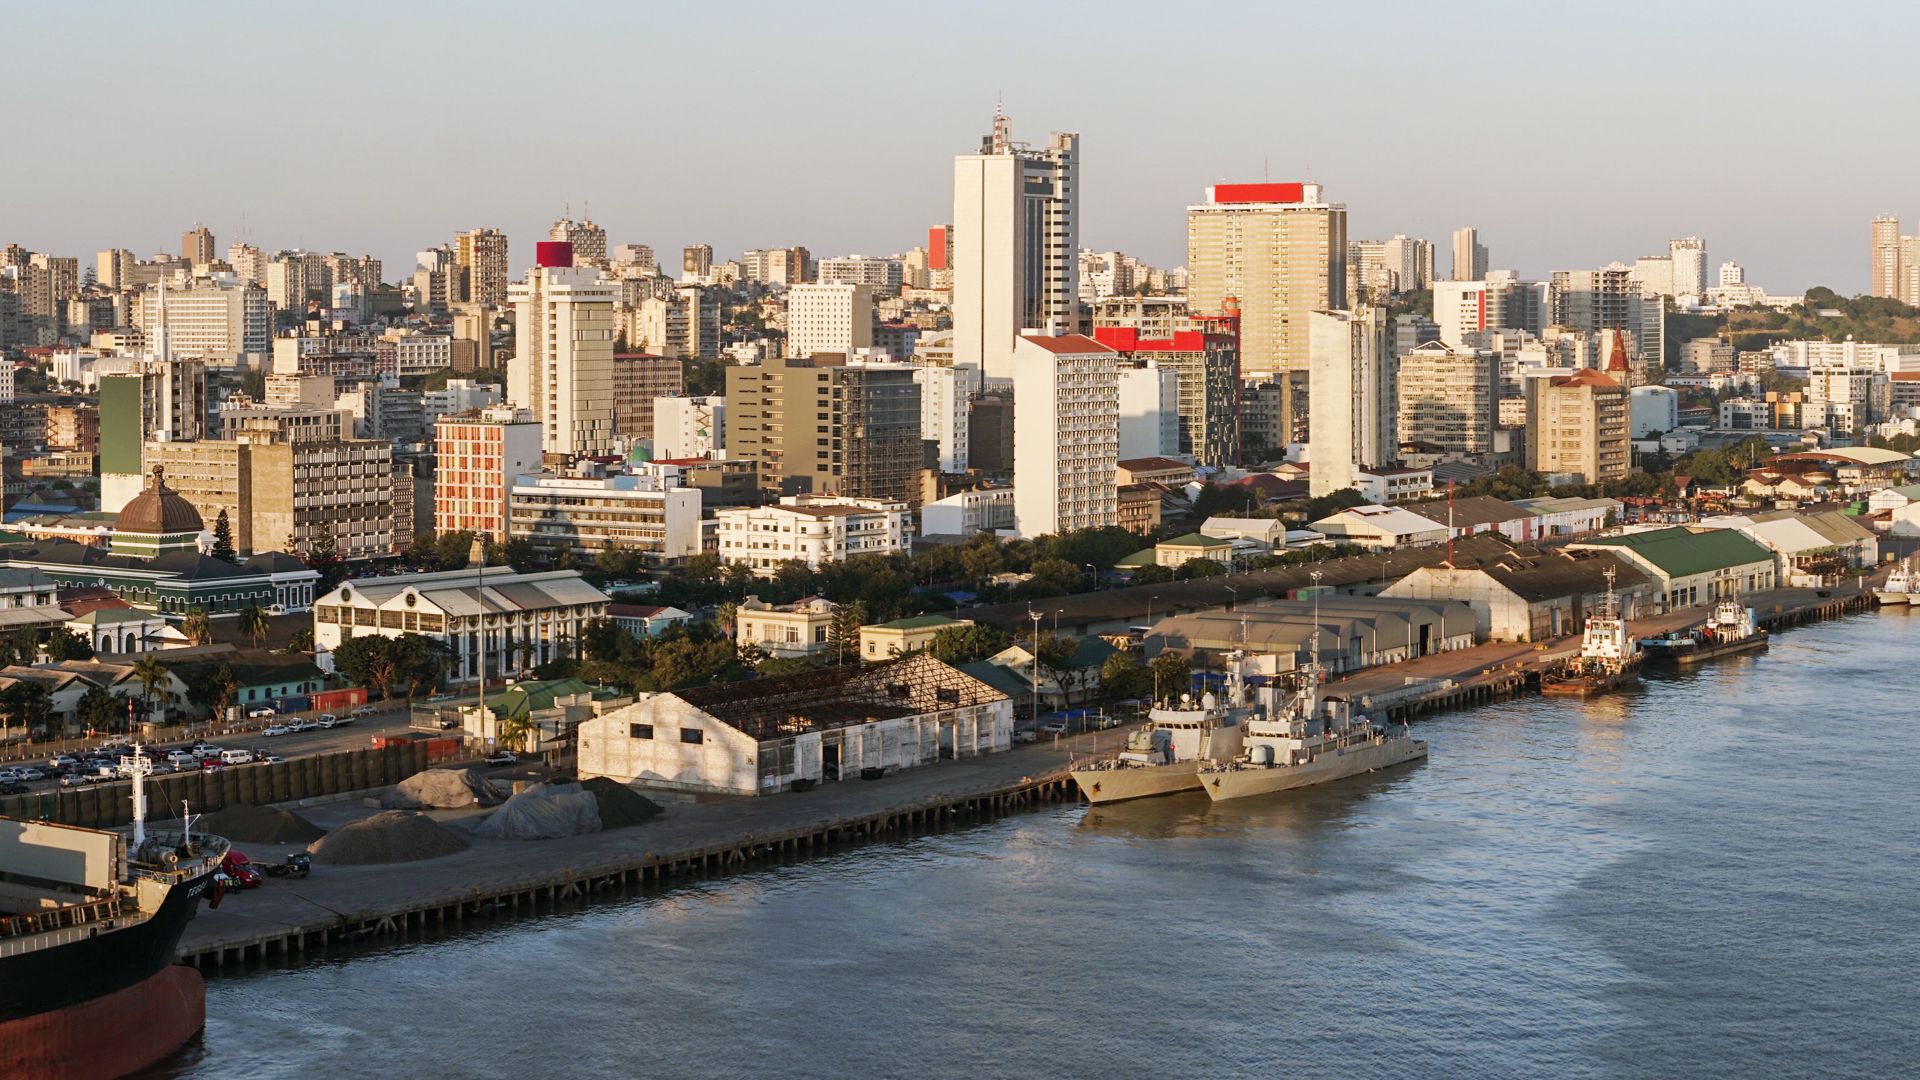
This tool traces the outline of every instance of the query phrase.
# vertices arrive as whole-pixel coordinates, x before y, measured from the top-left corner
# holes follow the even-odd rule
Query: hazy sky
[[[805,244],[817,255],[904,252],[951,215],[951,156],[975,148],[1001,96],[1022,140],[1070,129],[1083,134],[1082,243],[1172,265],[1184,261],[1184,207],[1219,179],[1311,178],[1349,208],[1352,237],[1427,236],[1441,245],[1459,224],[1476,224],[1496,266],[1535,275],[1663,250],[1670,236],[1705,236],[1711,267],[1731,257],[1771,291],[1866,288],[1868,219],[1900,212],[1920,231],[1920,144],[1911,137],[1920,90],[1902,56],[1920,27],[1920,8],[1902,4],[1666,3],[960,3],[341,3],[322,4],[8,4],[0,18],[10,42],[6,161],[0,165],[0,241],[87,258],[106,246],[177,250],[179,232],[202,220],[226,243],[376,253],[397,281],[418,251],[476,224],[508,230],[516,276],[567,199],[609,229],[611,243],[647,242],[675,267],[680,246],[705,240],[725,259],[746,248]]]

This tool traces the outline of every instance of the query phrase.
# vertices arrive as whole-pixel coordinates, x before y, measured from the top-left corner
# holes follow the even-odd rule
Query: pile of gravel
[[[196,828],[231,840],[275,844],[304,844],[321,838],[325,831],[292,811],[250,804],[233,804],[202,817],[196,823]]]
[[[535,783],[520,791],[473,829],[475,835],[500,839],[535,840],[581,835],[600,831],[602,827],[596,798],[576,784],[552,785]]]
[[[416,861],[450,855],[467,849],[470,845],[466,839],[448,830],[422,813],[402,810],[387,810],[337,828],[311,844],[308,849],[317,863],[339,865],[361,865]]]
[[[597,799],[602,829],[612,829],[638,825],[660,814],[663,810],[658,804],[626,786],[604,777],[595,777],[582,782],[581,786]]]
[[[388,809],[459,809],[477,806],[493,806],[503,801],[502,793],[486,778],[471,770],[429,769],[415,774],[402,781],[381,799],[381,807]]]

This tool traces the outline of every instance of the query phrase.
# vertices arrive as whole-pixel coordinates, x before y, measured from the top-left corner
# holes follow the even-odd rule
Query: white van
[[[254,755],[250,750],[239,749],[235,750],[222,750],[219,756],[221,762],[226,765],[234,765],[252,763],[255,759]]]

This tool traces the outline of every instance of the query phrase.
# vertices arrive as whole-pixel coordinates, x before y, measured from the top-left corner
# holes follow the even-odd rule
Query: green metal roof
[[[1596,545],[1631,549],[1656,567],[1669,578],[1682,578],[1724,569],[1758,563],[1771,563],[1772,555],[1766,548],[1736,530],[1714,529],[1697,532],[1678,526],[1671,528],[1589,539],[1580,546]]]
[[[524,717],[534,711],[541,711],[554,708],[555,697],[587,694],[596,699],[609,699],[618,696],[617,692],[592,685],[575,677],[553,680],[520,682],[487,697],[486,702],[489,709],[495,716],[503,719]]]
[[[1231,548],[1231,540],[1206,536],[1198,531],[1158,542],[1160,547],[1199,547],[1203,548],[1226,547]]]
[[[872,625],[869,629],[887,629],[908,630],[958,625],[960,621],[948,616],[930,614],[903,618],[884,623]]]
[[[1157,564],[1157,552],[1155,548],[1149,547],[1122,558],[1113,565],[1117,568],[1151,566]]]

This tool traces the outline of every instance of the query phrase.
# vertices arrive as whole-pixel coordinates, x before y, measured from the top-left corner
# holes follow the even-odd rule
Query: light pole
[[[1230,594],[1230,599],[1226,609],[1230,611],[1235,610],[1235,604],[1237,601],[1237,590],[1236,586],[1226,585],[1224,586]]]
[[[1053,633],[1056,639],[1059,634],[1059,616],[1063,613],[1063,609],[1057,609],[1053,614]]]
[[[1032,653],[1032,719],[1037,731],[1039,710],[1039,660],[1040,649],[1038,639],[1038,627],[1041,616],[1029,606],[1029,615],[1033,625],[1030,646]]]

